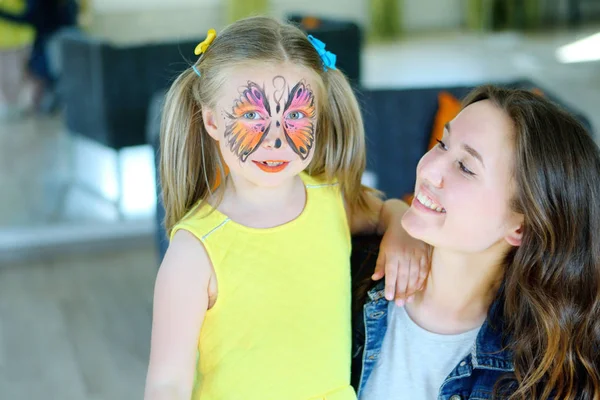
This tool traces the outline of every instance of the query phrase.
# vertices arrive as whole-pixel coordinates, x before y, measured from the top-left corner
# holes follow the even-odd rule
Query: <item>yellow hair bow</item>
[[[216,30],[214,29],[209,29],[207,33],[207,35],[206,39],[197,45],[194,51],[195,55],[199,56],[205,52],[216,37]]]

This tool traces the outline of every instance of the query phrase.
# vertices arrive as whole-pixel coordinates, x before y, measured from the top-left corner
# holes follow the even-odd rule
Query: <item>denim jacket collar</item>
[[[501,328],[503,321],[491,321],[489,317],[497,315],[498,307],[502,307],[497,300],[492,305],[488,314],[488,317],[482,326],[476,340],[476,342],[471,351],[473,367],[478,368],[502,370],[508,372],[514,371],[514,367],[512,359],[512,353],[502,345],[502,333]],[[367,304],[371,303],[380,299],[384,298],[384,282],[382,281],[368,292],[369,300]]]
[[[514,368],[511,352],[503,346],[503,335],[502,331],[503,319],[500,315],[502,305],[499,300],[492,304],[488,317],[482,326],[470,354],[461,362],[457,366],[447,378],[446,382],[459,378],[471,375],[472,371],[476,369],[504,372],[513,372]],[[364,318],[366,338],[363,356],[363,371],[359,384],[359,393],[361,392],[375,364],[369,360],[372,355],[378,356],[387,328],[387,312],[388,302],[384,296],[384,282],[382,281],[368,292],[368,299],[364,309],[365,313]],[[373,320],[372,316],[376,316],[378,321]]]

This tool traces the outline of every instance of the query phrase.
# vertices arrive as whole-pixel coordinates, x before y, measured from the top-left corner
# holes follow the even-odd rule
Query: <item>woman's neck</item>
[[[503,275],[502,256],[503,252],[490,250],[476,255],[452,252],[437,249],[433,251],[431,267],[424,290],[416,296],[415,302],[407,306],[407,311],[413,320],[422,327],[435,333],[448,334],[457,334],[479,327],[485,319],[490,306],[500,285]]]

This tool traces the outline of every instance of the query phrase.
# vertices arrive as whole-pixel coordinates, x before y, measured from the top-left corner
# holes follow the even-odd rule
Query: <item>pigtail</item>
[[[361,179],[366,166],[366,150],[364,126],[360,109],[354,93],[346,77],[340,71],[330,69],[322,74],[326,89],[325,103],[321,108],[321,112],[317,137],[317,144],[311,174],[318,175],[322,174],[329,180],[336,179],[340,184],[344,194],[346,202],[352,210],[366,211],[376,217],[374,210],[371,210],[366,196],[370,193],[379,196],[379,191],[361,185]]]
[[[162,119],[161,130],[160,177],[161,181],[163,202],[165,210],[165,227],[168,235],[177,222],[179,222],[196,203],[207,200],[220,180],[225,179],[222,175],[223,168],[216,144],[206,131],[203,123],[200,96],[200,77],[190,68],[181,74],[175,81],[167,93]]]

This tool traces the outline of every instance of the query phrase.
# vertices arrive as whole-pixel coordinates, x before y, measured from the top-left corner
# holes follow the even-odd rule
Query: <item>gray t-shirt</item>
[[[368,380],[361,396],[360,400],[399,400],[403,399],[420,400],[429,400],[437,398],[442,383],[462,359],[469,354],[478,334],[480,328],[456,335],[443,335],[430,332],[422,328],[413,322],[404,309],[390,302],[388,308],[388,327],[382,345],[380,356]]]

